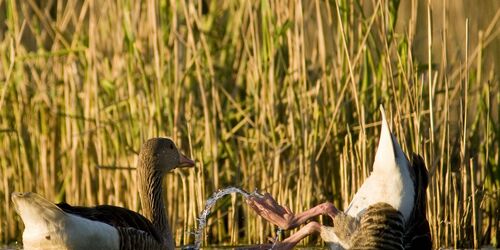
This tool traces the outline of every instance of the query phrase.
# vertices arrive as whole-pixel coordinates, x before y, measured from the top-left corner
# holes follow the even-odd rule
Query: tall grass
[[[500,97],[498,71],[486,72],[481,54],[498,35],[494,28],[481,31],[478,46],[467,46],[465,57],[456,61],[446,61],[446,42],[442,36],[428,39],[428,61],[418,61],[412,51],[414,30],[395,33],[397,14],[398,1],[373,1],[372,11],[365,10],[366,2],[358,1],[171,1],[26,1],[0,0],[0,179],[0,243],[21,239],[22,222],[14,212],[10,197],[12,191],[34,191],[52,200],[84,205],[113,204],[141,211],[134,171],[113,167],[134,167],[139,147],[150,136],[171,136],[188,155],[197,160],[197,169],[169,174],[166,179],[168,210],[178,245],[193,243],[197,216],[212,191],[229,186],[266,190],[294,211],[302,211],[320,202],[332,201],[342,209],[369,174],[379,136],[380,117],[378,106],[383,103],[391,119],[393,130],[407,153],[414,152],[423,155],[430,173],[427,210],[435,246],[456,247],[476,247],[486,244],[498,245],[500,171],[499,167],[500,113],[498,108]],[[219,201],[209,221],[204,244],[232,245],[265,242],[275,229],[254,215],[238,196]],[[438,63],[433,62],[432,45],[440,42],[445,47]],[[464,26],[463,40],[479,31],[466,29],[468,23],[452,23]],[[417,27],[432,33],[433,21],[428,7],[429,24]],[[320,242],[311,237],[304,244]]]

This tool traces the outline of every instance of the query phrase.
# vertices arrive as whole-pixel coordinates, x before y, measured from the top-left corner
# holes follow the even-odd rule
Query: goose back
[[[404,224],[404,219],[402,214],[387,203],[378,203],[369,207],[361,218],[359,229],[353,234],[351,241],[352,245],[349,249],[376,249],[399,250],[403,250],[404,248],[403,242]]]
[[[404,249],[403,238],[405,228],[403,215],[397,210],[387,203],[377,203],[368,207],[360,218],[356,218],[344,213],[339,213],[334,219],[334,227],[329,227],[323,226],[320,231],[322,237],[332,250],[343,249],[377,249],[400,250]]]
[[[101,205],[93,207],[73,206],[66,203],[58,203],[57,206],[67,213],[73,214],[90,220],[102,222],[117,228],[130,228],[129,230],[121,229],[120,234],[126,235],[125,232],[131,233],[131,230],[135,230],[135,232],[142,232],[139,238],[143,238],[147,235],[159,243],[162,241],[158,232],[150,221],[142,215],[133,211],[120,207],[109,205]]]

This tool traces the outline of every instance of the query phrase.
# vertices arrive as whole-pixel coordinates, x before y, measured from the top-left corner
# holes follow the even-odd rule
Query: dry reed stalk
[[[185,1],[109,2],[69,0],[45,3],[9,1],[0,2],[0,18],[7,26],[0,26],[0,177],[0,241],[20,240],[21,223],[12,209],[9,196],[12,191],[37,191],[51,200],[86,205],[110,203],[140,211],[134,170],[102,170],[95,166],[134,166],[137,152],[144,139],[155,136],[170,136],[198,162],[195,171],[169,174],[165,182],[170,220],[175,228],[177,244],[192,244],[198,215],[212,191],[228,186],[267,191],[294,211],[301,211],[326,200],[344,208],[370,172],[379,134],[378,105],[384,104],[392,120],[392,128],[407,153],[416,152],[423,155],[430,172],[427,209],[435,247],[478,247],[485,243],[497,246],[498,228],[499,153],[498,146],[500,86],[494,73],[485,73],[484,52],[499,34],[494,32],[500,14],[496,14],[480,37],[477,47],[470,46],[469,39],[478,31],[465,29],[466,50],[464,61],[448,61],[448,13],[443,9],[443,40],[435,36],[434,11],[430,5],[420,14],[413,0],[407,35],[396,33],[397,1],[302,1]],[[204,244],[251,244],[264,241],[275,234],[275,228],[255,216],[237,195],[219,202],[208,222]],[[419,61],[414,53],[418,14],[428,21],[422,26],[430,38],[425,45],[427,59]],[[432,47],[437,44],[443,45],[440,61]],[[304,243],[318,243],[313,236]]]

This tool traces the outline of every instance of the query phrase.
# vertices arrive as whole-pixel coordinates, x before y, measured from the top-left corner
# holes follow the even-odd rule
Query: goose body
[[[332,250],[339,249],[398,249],[415,250],[432,249],[432,242],[429,224],[426,217],[426,191],[428,184],[428,173],[423,160],[420,156],[415,154],[412,156],[411,171],[415,193],[414,202],[414,206],[407,221],[402,213],[389,204],[383,202],[379,202],[371,205],[363,211],[359,217],[354,217],[343,212],[339,212],[333,219],[334,223],[334,227],[322,226],[316,231],[320,232],[322,238]]]
[[[247,199],[247,203],[260,215],[267,220],[283,229],[291,229],[307,223],[304,227],[281,243],[283,249],[288,249],[294,246],[303,238],[312,233],[318,232],[331,249],[431,249],[432,245],[429,226],[425,214],[425,193],[427,186],[427,171],[422,159],[415,155],[411,165],[396,139],[390,130],[382,106],[382,124],[380,138],[373,166],[373,171],[355,194],[345,212],[337,210],[334,205],[328,202],[319,205],[299,214],[293,214],[289,209],[278,204],[269,194],[265,194],[262,198],[253,196]],[[312,218],[319,215],[329,215],[333,220],[334,227],[323,226],[316,222],[307,222]]]
[[[409,222],[414,207],[415,193],[415,184],[410,171],[410,164],[406,156],[403,152],[397,140],[391,132],[385,114],[384,110],[381,106],[382,120],[382,124],[379,142],[373,166],[373,170],[356,193],[344,213],[353,220],[362,222],[355,229],[356,237],[343,238],[338,235],[346,232],[348,228],[340,226],[334,226],[335,230],[331,230],[326,227],[322,227],[321,234],[322,238],[326,241],[331,249],[344,249],[357,248],[355,244],[365,244],[372,245],[372,249],[403,249],[403,233],[406,222]],[[365,229],[374,227],[386,229],[383,233],[367,230]],[[395,215],[396,211],[401,217],[403,222],[399,223]],[[390,242],[393,244],[388,245],[379,242]],[[398,240],[393,239],[397,234],[399,236]],[[338,220],[335,216],[334,224]],[[364,237],[364,241],[359,240]]]
[[[71,206],[65,203],[55,204],[34,193],[12,193],[12,199],[17,212],[25,224],[25,229],[23,233],[23,249],[108,249],[112,250],[139,249],[174,249],[175,245],[166,217],[163,199],[162,180],[165,173],[178,167],[185,167],[194,166],[194,162],[181,154],[171,140],[166,138],[153,138],[144,143],[140,151],[137,171],[140,193],[144,216],[128,209],[109,205],[103,205],[92,207]]]

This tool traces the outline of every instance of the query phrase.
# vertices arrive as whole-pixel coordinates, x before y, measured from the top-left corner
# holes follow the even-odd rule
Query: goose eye
[[[169,144],[170,149],[173,150],[174,148],[173,144]]]

